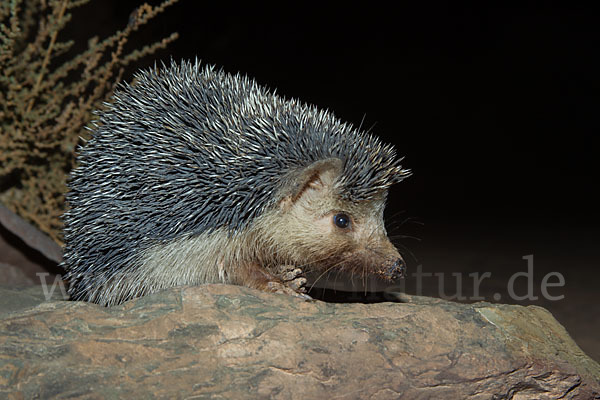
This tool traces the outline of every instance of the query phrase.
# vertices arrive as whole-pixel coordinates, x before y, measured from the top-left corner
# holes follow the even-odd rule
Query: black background
[[[593,333],[598,331],[600,316],[597,297],[600,239],[597,184],[600,24],[598,10],[571,3],[521,2],[515,7],[487,2],[401,2],[393,8],[374,8],[370,4],[329,6],[321,2],[281,7],[248,3],[244,5],[182,0],[137,32],[129,46],[137,47],[178,31],[181,38],[154,57],[165,61],[198,58],[232,73],[242,72],[282,94],[332,110],[341,119],[366,128],[394,145],[414,175],[392,189],[387,212],[390,233],[403,251],[412,271],[420,264],[425,271],[493,272],[495,283],[485,291],[487,301],[496,301],[491,293],[502,293],[501,302],[542,304],[551,310],[589,354],[600,360],[600,349]],[[101,1],[78,9],[66,34],[81,35],[81,44],[93,33],[103,37],[126,25],[131,11],[139,2]],[[513,300],[506,297],[506,283],[512,273],[527,270],[523,255],[535,255],[535,288],[547,271],[558,271],[565,276],[566,285],[552,293],[565,295],[563,302]],[[151,66],[153,57],[136,66]]]

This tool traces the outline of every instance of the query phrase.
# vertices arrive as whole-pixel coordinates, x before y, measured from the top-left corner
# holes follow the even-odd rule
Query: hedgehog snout
[[[399,257],[393,260],[384,267],[384,276],[388,279],[392,280],[396,280],[405,276],[406,272],[406,265],[402,257]]]

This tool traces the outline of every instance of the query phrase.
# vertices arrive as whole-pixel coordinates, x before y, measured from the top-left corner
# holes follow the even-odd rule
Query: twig
[[[50,41],[49,46],[47,50],[35,85],[32,92],[32,97],[29,102],[26,112],[30,112],[32,110],[35,100],[35,96],[36,96],[42,81],[44,74],[44,72],[48,64],[50,59],[50,55],[57,38],[59,29],[56,29],[52,34]],[[58,16],[57,21],[60,21],[63,17],[68,5],[68,0],[63,0],[62,6],[59,12]]]

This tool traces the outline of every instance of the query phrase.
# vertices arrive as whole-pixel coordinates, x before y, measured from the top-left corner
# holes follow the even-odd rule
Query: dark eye
[[[339,214],[334,215],[333,220],[334,224],[338,227],[344,229],[348,227],[350,223],[350,218],[347,214],[343,213],[337,213]]]

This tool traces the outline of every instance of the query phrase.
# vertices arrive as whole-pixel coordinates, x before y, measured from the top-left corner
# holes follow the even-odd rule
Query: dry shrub
[[[93,118],[92,110],[103,107],[101,103],[109,99],[116,83],[120,81],[125,66],[166,46],[177,37],[177,33],[139,49],[124,53],[124,47],[131,34],[177,0],[168,0],[155,7],[144,4],[134,9],[126,26],[103,40],[93,37],[88,41],[88,48],[79,54],[69,57],[74,41],[58,41],[59,33],[71,19],[70,11],[91,0],[12,0],[0,2],[0,201],[15,212],[31,222],[60,244],[62,225],[60,217],[64,210],[64,196],[67,176],[74,164],[74,149],[86,132],[84,128]]]

